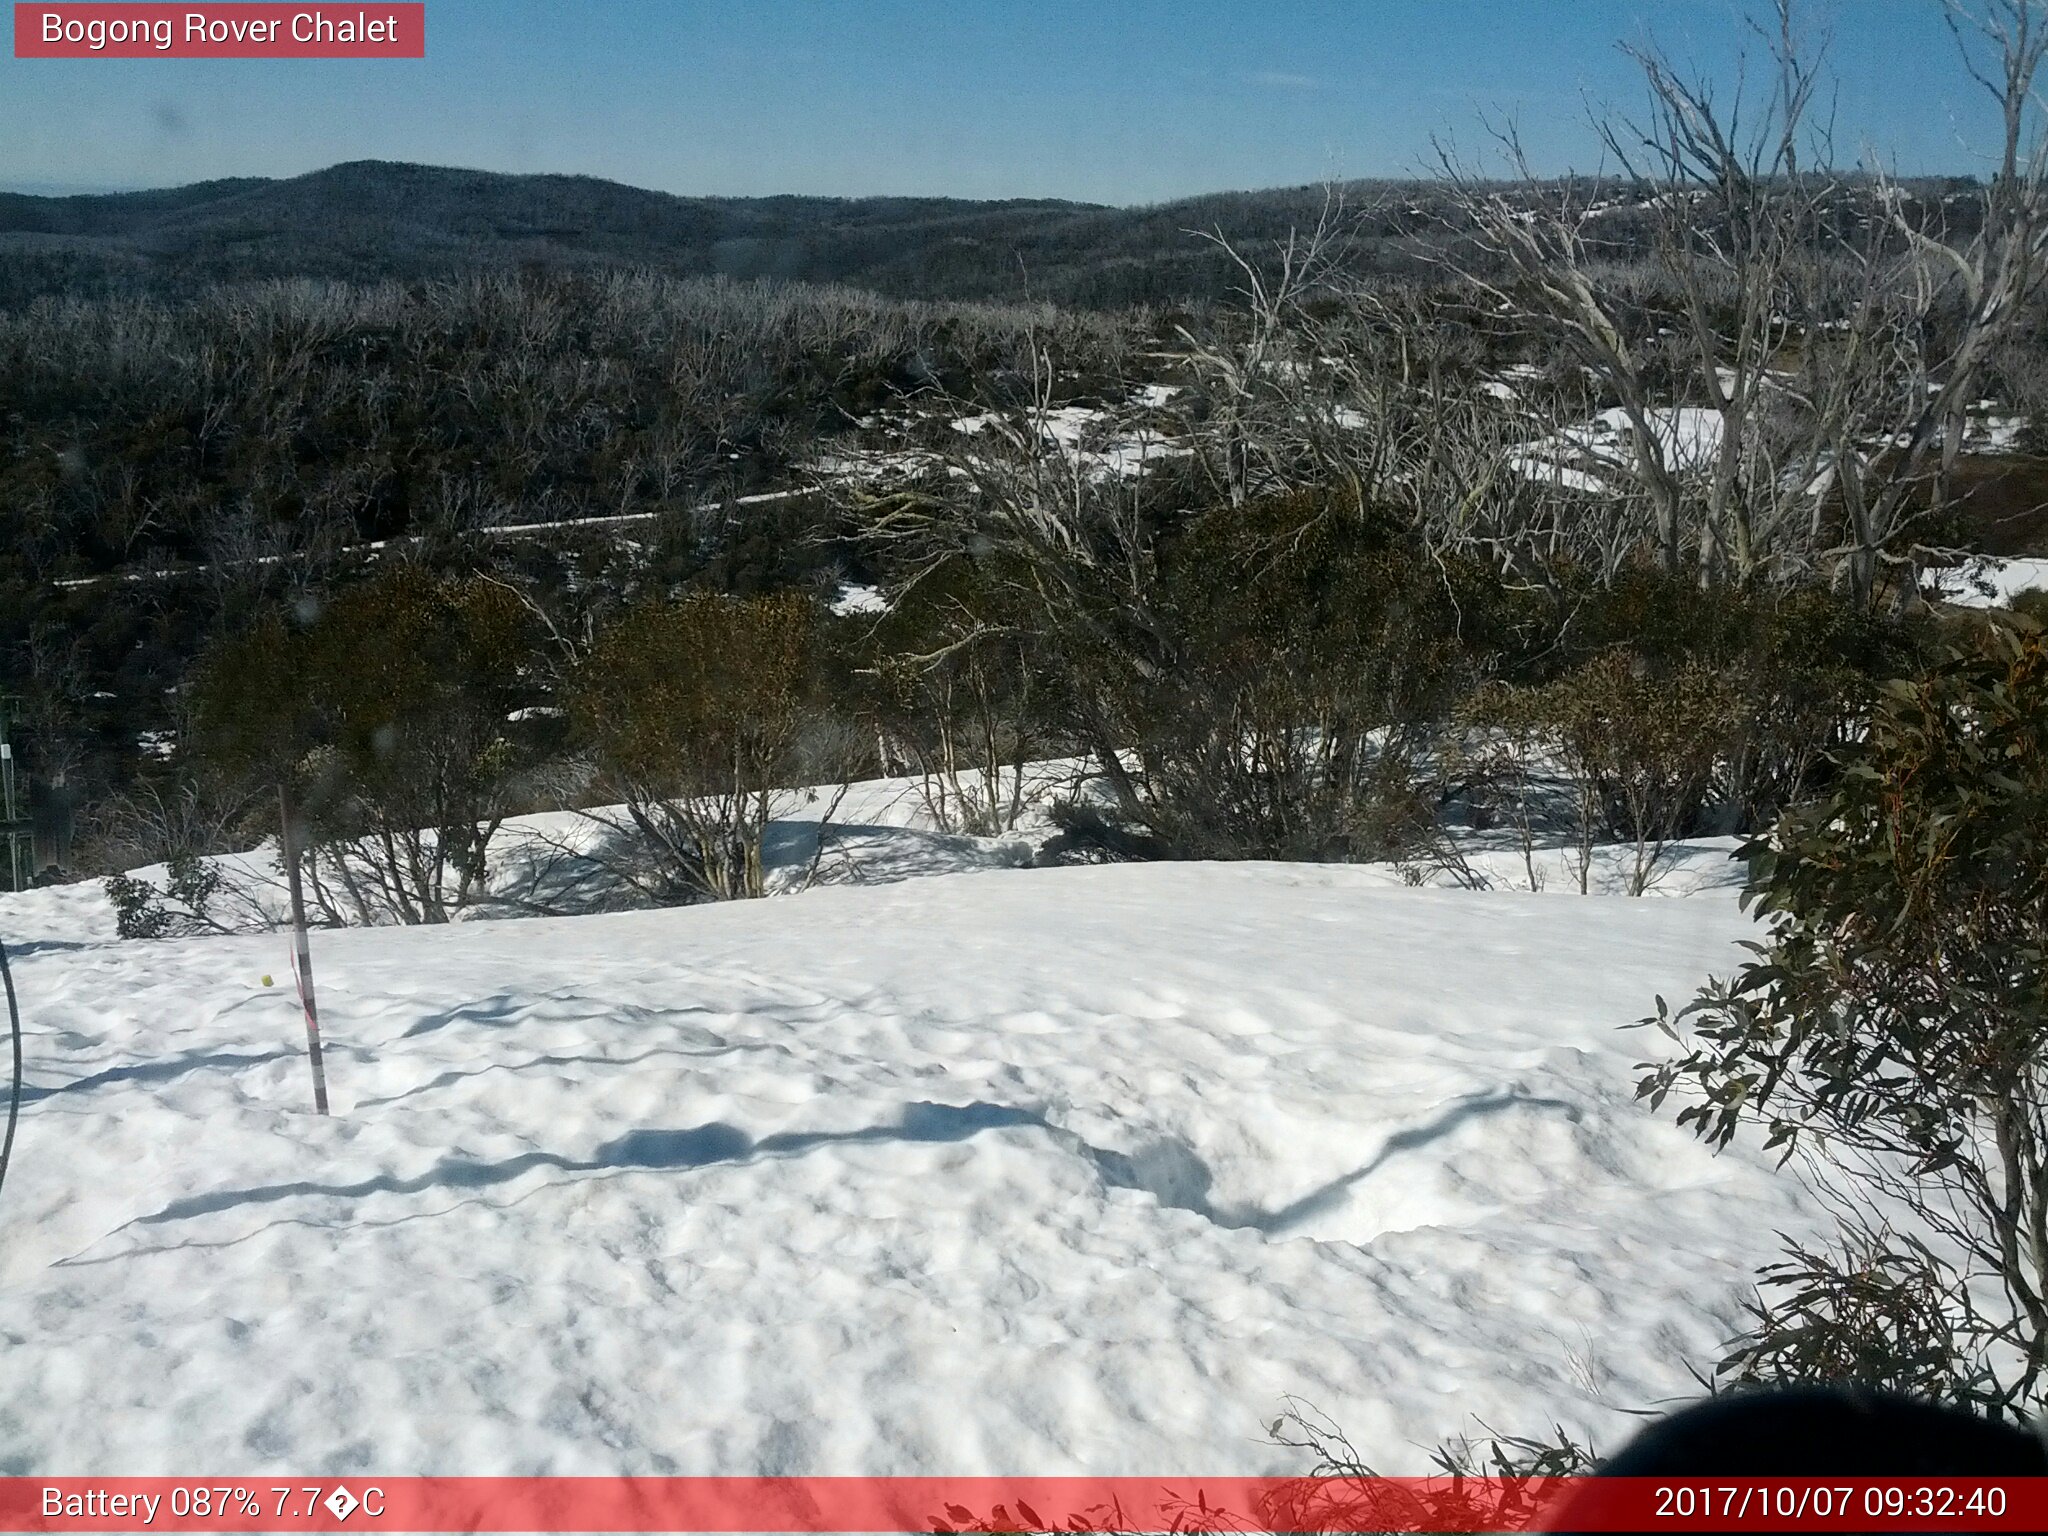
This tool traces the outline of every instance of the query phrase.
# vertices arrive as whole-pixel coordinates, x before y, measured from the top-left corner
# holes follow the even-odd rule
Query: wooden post
[[[281,783],[279,790],[281,841],[281,856],[287,876],[294,938],[294,969],[305,1020],[316,1110],[323,1116],[329,1113],[325,1074],[319,1030],[298,855],[290,803],[286,788]]]

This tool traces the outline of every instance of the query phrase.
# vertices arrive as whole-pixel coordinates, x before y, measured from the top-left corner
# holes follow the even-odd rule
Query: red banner
[[[414,1477],[284,1478],[267,1475],[241,1478],[0,1478],[0,1531],[97,1532],[797,1532],[804,1533],[1320,1531],[1340,1532],[1698,1531],[2037,1531],[2048,1529],[2048,1479],[1648,1478],[1518,1480],[1493,1478],[686,1478],[454,1478]]]
[[[285,4],[265,3],[164,4],[64,3],[14,4],[14,53],[17,58],[424,58],[425,48],[424,3]]]

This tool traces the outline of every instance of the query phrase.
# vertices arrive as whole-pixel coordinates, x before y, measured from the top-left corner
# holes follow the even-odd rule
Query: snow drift
[[[1477,1425],[1625,1434],[1623,1412],[1692,1395],[1689,1375],[1735,1326],[1749,1269],[1817,1215],[1796,1184],[1741,1147],[1717,1158],[1632,1101],[1633,1067],[1659,1040],[1619,1028],[1735,962],[1747,922],[1725,891],[1663,901],[1402,888],[1383,870],[1333,867],[1168,865],[967,873],[719,907],[314,936],[335,1116],[310,1114],[300,1032],[278,935],[118,944],[98,892],[78,886],[0,898],[30,1032],[30,1085],[14,1173],[0,1202],[0,1320],[12,1386],[0,1408],[4,1473],[1230,1474],[1305,1471],[1261,1431],[1291,1392],[1333,1415],[1382,1471],[1427,1471],[1426,1447]]]

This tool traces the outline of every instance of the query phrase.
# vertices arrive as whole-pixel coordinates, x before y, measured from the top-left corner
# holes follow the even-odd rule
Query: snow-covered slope
[[[2009,605],[2021,593],[2048,588],[2048,559],[1979,556],[1959,566],[1934,570],[1928,573],[1929,593],[1957,606],[1983,608]]]
[[[1617,1028],[1735,961],[1746,922],[1726,892],[1663,901],[1400,888],[1370,869],[1183,865],[976,872],[721,907],[314,936],[335,1115],[311,1115],[299,1028],[280,936],[115,944],[97,894],[76,887],[0,898],[30,1032],[30,1099],[0,1212],[0,1472],[1210,1473],[1303,1471],[1260,1430],[1292,1392],[1332,1414],[1383,1471],[1426,1471],[1426,1447],[1483,1419],[1500,1428],[1624,1432],[1619,1412],[1690,1394],[1688,1373],[1730,1332],[1747,1270],[1814,1217],[1803,1193],[1747,1150],[1715,1158],[1631,1100],[1632,1068],[1659,1040]]]

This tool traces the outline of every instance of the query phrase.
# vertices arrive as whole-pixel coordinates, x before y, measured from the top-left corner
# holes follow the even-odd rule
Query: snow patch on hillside
[[[1629,413],[1617,406],[1600,412],[1588,420],[1525,444],[1510,460],[1510,468],[1522,478],[1591,494],[1619,493],[1637,457]],[[1658,455],[1669,472],[1682,475],[1708,471],[1720,451],[1724,422],[1719,410],[1689,407],[1664,407],[1645,411],[1645,425]]]
[[[2022,592],[2048,589],[2048,559],[1991,557],[1976,557],[1958,566],[1932,570],[1925,575],[1929,595],[1958,606],[1980,608],[2007,606]]]

